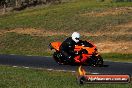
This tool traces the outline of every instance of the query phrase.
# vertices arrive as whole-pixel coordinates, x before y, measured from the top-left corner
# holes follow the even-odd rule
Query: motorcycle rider
[[[72,37],[68,37],[65,41],[63,41],[60,47],[60,50],[63,56],[64,61],[69,62],[75,63],[74,62],[74,58],[77,54],[78,56],[78,52],[76,52],[74,51],[75,45],[79,44],[81,42],[80,38],[80,34],[77,32],[72,32],[74,33],[70,36]]]

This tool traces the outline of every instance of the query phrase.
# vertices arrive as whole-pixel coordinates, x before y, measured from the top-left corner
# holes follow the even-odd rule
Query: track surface
[[[78,67],[78,66],[63,65],[59,65],[50,57],[33,56],[26,56],[10,55],[0,55],[0,64],[3,65],[18,66],[34,67],[35,68],[43,68],[47,69],[60,70],[73,71],[77,71]],[[110,74],[130,74],[132,77],[132,63],[129,63],[115,62],[106,61],[104,62],[105,66],[103,67],[95,67],[87,66],[83,66],[87,72],[95,73]]]

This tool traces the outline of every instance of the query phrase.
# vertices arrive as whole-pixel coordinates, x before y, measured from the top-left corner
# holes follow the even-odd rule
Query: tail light
[[[49,47],[51,50],[54,49],[52,45],[51,44],[50,42]]]

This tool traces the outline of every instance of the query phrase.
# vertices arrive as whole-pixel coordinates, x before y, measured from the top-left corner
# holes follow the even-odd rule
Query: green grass
[[[15,68],[7,66],[0,66],[0,88],[107,88],[105,87],[110,88],[130,88],[132,87],[131,83],[129,84],[90,84],[80,85],[78,84],[76,79],[76,75],[75,73],[65,72],[49,71],[47,71],[43,69],[35,69],[29,68],[29,69],[18,67],[19,68]]]
[[[113,53],[103,53],[102,56],[104,60],[118,61],[125,62],[132,62],[132,54],[127,54]]]
[[[13,33],[8,33],[0,37],[0,53],[3,54],[12,54],[27,55],[48,55],[46,54],[50,55],[47,53],[51,53],[48,46],[50,42],[57,41],[59,41],[59,39],[64,40],[65,36],[56,36],[58,35],[54,36],[38,37],[27,35],[19,34],[12,32]]]
[[[0,16],[0,29],[6,29],[19,28],[23,27],[22,28],[26,27],[27,28],[31,27],[34,28],[42,28],[50,30],[69,31],[76,31],[81,30],[93,32],[104,29],[109,24],[113,26],[116,25],[128,22],[132,20],[132,12],[128,13],[121,14],[117,16],[107,15],[109,16],[98,17],[84,16],[80,16],[80,14],[84,14],[88,12],[94,11],[97,12],[101,12],[108,9],[108,8],[121,7],[131,6],[132,3],[130,2],[126,2],[122,3],[122,2],[115,3],[111,3],[105,2],[99,3],[94,0],[77,0],[76,2],[72,3],[65,3],[58,5],[52,5],[48,7],[32,9],[29,9],[19,12],[10,13],[10,14],[4,16]]]

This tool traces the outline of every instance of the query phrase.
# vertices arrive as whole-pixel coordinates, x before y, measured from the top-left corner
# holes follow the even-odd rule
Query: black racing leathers
[[[60,52],[63,54],[64,58],[62,58],[68,61],[74,62],[73,58],[75,57],[75,53],[76,53],[74,50],[76,44],[75,40],[74,42],[71,37],[68,38],[62,43],[60,47]]]

